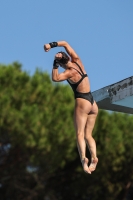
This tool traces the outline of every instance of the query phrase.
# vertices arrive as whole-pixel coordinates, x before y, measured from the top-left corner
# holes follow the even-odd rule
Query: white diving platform
[[[130,77],[123,80],[113,84],[100,89],[93,92],[92,93],[95,100],[96,101],[99,108],[100,109],[108,110],[113,111],[126,113],[131,114],[133,114],[133,76]]]

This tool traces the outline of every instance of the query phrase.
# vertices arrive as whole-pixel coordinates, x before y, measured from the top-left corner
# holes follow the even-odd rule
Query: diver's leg
[[[85,132],[85,139],[91,155],[91,163],[89,167],[90,172],[91,171],[94,171],[96,167],[98,160],[96,150],[96,143],[93,137],[92,138],[92,133],[95,123],[98,112],[98,108],[95,102],[94,103],[92,107],[91,111],[88,115],[86,123]]]
[[[75,107],[74,118],[74,122],[76,131],[77,145],[79,151],[80,157],[84,171],[88,173],[91,173],[88,167],[88,158],[86,158],[86,150],[85,133],[85,128],[88,117],[88,114],[84,112],[84,110],[77,106]],[[91,104],[90,107],[91,109]]]

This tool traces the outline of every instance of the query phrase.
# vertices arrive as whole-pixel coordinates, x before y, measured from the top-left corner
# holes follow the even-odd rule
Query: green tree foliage
[[[66,162],[73,160],[75,156],[73,152],[75,134],[74,132],[72,118],[73,97],[71,92],[66,85],[53,85],[49,76],[47,73],[43,73],[38,70],[35,73],[31,78],[26,72],[21,71],[21,64],[15,63],[12,65],[0,67],[0,82],[1,80],[0,89],[0,100],[1,110],[0,114],[1,122],[0,121],[1,131],[0,135],[2,144],[6,144],[10,143],[11,147],[9,153],[9,157],[6,157],[7,161],[5,166],[3,160],[3,166],[5,174],[7,178],[7,184],[11,184],[11,191],[13,186],[12,181],[12,175],[17,188],[19,185],[17,182],[18,177],[22,177],[19,175],[27,173],[26,166],[31,165],[39,167],[39,173],[42,170],[46,177],[46,178],[58,168],[62,168]],[[5,175],[2,180],[2,184],[5,184]],[[22,192],[27,186],[22,188]]]
[[[48,73],[39,71],[38,68],[32,77],[22,70],[20,63],[14,63],[8,66],[0,65],[0,199],[23,200],[46,199],[53,200],[92,200],[115,200],[126,200],[128,195],[128,188],[132,192],[133,172],[133,116],[124,114],[114,113],[109,113],[104,111],[100,111],[97,120],[93,133],[97,143],[97,147],[99,162],[96,171],[91,175],[85,174],[82,169],[76,145],[76,139],[73,124],[73,118],[74,100],[72,90],[66,85],[53,83]]]

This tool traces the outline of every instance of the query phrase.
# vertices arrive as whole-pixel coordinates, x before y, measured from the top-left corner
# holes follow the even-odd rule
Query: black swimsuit
[[[73,84],[69,82],[71,81],[67,80],[67,81],[70,85],[72,88],[74,93],[75,99],[78,98],[82,98],[87,100],[93,105],[94,102],[93,97],[91,93],[92,92],[83,93],[79,92],[76,90],[78,86],[82,81],[86,76],[87,78],[87,74],[84,74],[84,73],[81,68],[78,64],[79,63],[73,62],[79,67],[80,71],[76,70],[78,69],[72,68],[75,69],[81,76],[81,78],[77,83]]]

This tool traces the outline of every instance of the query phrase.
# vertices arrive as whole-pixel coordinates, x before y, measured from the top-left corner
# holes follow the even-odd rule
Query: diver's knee
[[[84,132],[80,131],[77,131],[76,134],[78,138],[84,138]]]
[[[87,141],[91,139],[92,139],[92,134],[91,133],[89,134],[85,134],[85,140],[87,140]]]

